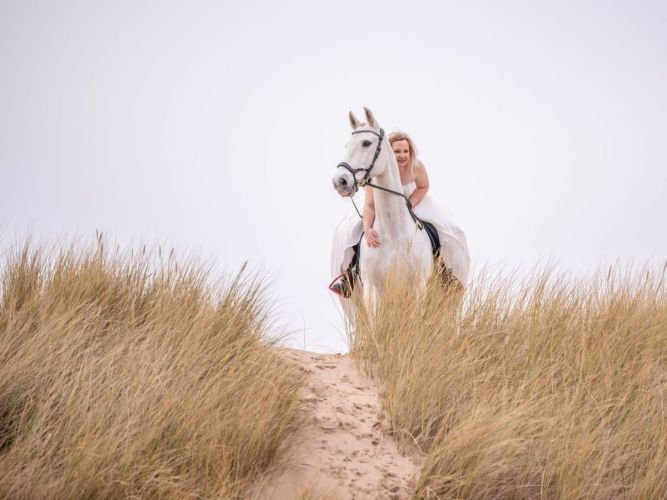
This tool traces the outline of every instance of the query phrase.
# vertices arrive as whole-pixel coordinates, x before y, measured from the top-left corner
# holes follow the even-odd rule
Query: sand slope
[[[257,499],[293,499],[307,491],[310,498],[321,498],[327,496],[344,499],[373,498],[401,499],[409,497],[421,457],[416,455],[406,456],[400,453],[393,439],[382,432],[377,384],[360,374],[349,356],[337,354],[323,354],[285,349],[285,355],[299,364],[307,376],[306,386],[301,397],[300,426],[288,442],[273,470],[254,485],[247,496]]]

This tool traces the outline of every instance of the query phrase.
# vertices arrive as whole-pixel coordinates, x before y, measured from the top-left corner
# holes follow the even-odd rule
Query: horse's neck
[[[375,207],[375,227],[379,228],[381,234],[390,239],[396,239],[405,234],[415,225],[407,209],[405,199],[401,196],[378,189],[375,189],[373,194]],[[377,160],[388,162],[382,175],[379,175],[374,178],[374,184],[382,187],[402,194],[403,190],[401,182],[398,168],[393,157],[393,153],[389,148],[390,158],[386,153]]]

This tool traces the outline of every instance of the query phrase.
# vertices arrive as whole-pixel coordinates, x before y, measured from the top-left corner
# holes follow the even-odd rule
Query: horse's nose
[[[354,187],[355,179],[347,173],[342,173],[338,172],[332,179],[333,186],[336,191],[342,196],[349,196],[354,192]]]

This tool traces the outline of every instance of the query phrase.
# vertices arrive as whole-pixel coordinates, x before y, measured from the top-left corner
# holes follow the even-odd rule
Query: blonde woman
[[[409,135],[403,132],[398,131],[391,133],[388,137],[398,165],[401,181],[404,188],[404,193],[409,199],[414,209],[422,201],[428,192],[429,182],[426,170],[422,162],[417,159],[414,144]],[[379,234],[372,228],[375,217],[375,211],[372,187],[365,187],[365,200],[363,212],[363,228],[368,246],[377,248],[380,244]]]
[[[417,157],[417,151],[411,137],[406,133],[398,131],[389,134],[388,138],[397,162],[404,193],[409,199],[417,217],[434,225],[438,233],[441,246],[440,253],[447,268],[453,275],[461,286],[465,287],[470,264],[470,259],[465,235],[461,228],[453,222],[452,217],[428,197],[429,181],[425,166]],[[364,189],[363,222],[355,211],[348,211],[343,217],[336,228],[333,249],[333,273],[336,277],[329,287],[332,292],[346,298],[351,295],[355,275],[356,253],[355,248],[364,234],[367,246],[376,247],[381,245],[382,237],[373,227],[375,212],[373,188],[368,186]]]

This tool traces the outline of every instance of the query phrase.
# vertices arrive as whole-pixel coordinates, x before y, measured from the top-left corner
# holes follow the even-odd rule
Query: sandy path
[[[401,455],[392,437],[383,434],[379,417],[380,408],[377,383],[360,375],[350,357],[338,354],[323,354],[294,350],[285,350],[286,356],[298,363],[307,375],[306,386],[302,395],[300,412],[303,422],[287,444],[281,459],[272,472],[263,477],[252,489],[249,496],[256,499],[293,499],[307,491],[309,498],[322,498],[327,496],[344,499],[377,498],[400,499],[409,498],[415,475],[419,467],[420,457]]]

